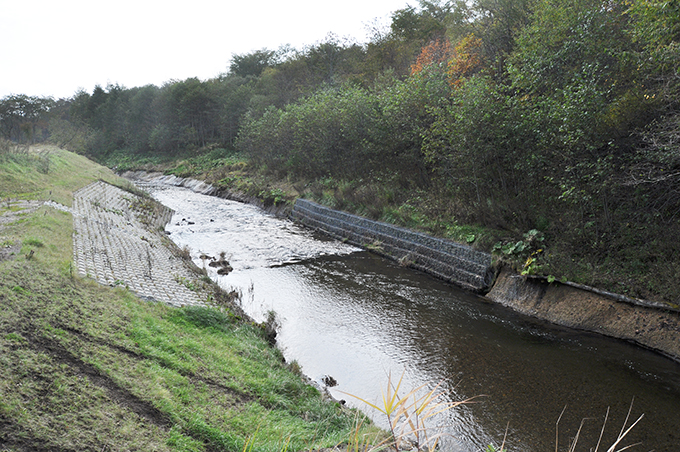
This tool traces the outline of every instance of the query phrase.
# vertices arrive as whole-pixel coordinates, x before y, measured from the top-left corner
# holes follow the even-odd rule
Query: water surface
[[[376,402],[390,374],[396,380],[403,375],[402,387],[409,389],[442,382],[450,401],[484,395],[438,419],[448,434],[443,451],[482,451],[489,444],[500,445],[506,433],[509,451],[555,451],[556,422],[566,405],[566,411],[559,424],[559,448],[564,451],[585,418],[577,451],[594,449],[607,408],[611,411],[601,450],[606,450],[619,432],[633,399],[632,421],[644,412],[644,417],[623,444],[643,442],[632,450],[670,451],[680,444],[680,365],[664,357],[617,340],[557,327],[516,313],[420,273],[399,266],[360,249],[320,237],[291,223],[262,213],[256,207],[198,194],[183,188],[152,186],[153,196],[177,212],[166,229],[177,244],[190,247],[195,262],[202,267],[201,253],[217,257],[223,251],[234,269],[228,276],[219,276],[208,266],[209,274],[225,288],[240,290],[244,309],[257,320],[263,321],[269,311],[275,311],[280,325],[277,341],[288,361],[297,360],[305,373],[320,384],[324,375],[331,375],[339,384],[329,390],[333,396],[365,411],[384,427],[385,421],[348,393]]]

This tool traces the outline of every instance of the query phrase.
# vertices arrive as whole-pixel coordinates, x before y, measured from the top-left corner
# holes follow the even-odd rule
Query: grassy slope
[[[72,222],[70,214],[45,206],[0,230],[1,244],[24,242],[18,257],[0,264],[0,450],[243,450],[246,441],[254,439],[254,450],[283,450],[286,443],[290,451],[336,444],[348,438],[354,422],[353,415],[327,401],[286,367],[279,352],[268,345],[259,328],[224,312],[206,308],[180,309],[141,301],[125,290],[104,287],[72,273]],[[52,148],[50,171],[45,175],[36,170],[38,161],[32,156],[0,156],[0,198],[49,199],[70,206],[73,191],[100,177],[115,183],[116,177],[109,171],[81,157]],[[24,257],[34,250],[31,260]]]

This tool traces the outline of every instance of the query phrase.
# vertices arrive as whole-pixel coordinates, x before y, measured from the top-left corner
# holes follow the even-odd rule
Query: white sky
[[[298,48],[321,41],[331,32],[341,37],[348,37],[364,43],[367,39],[367,26],[377,20],[387,27],[391,13],[410,4],[416,6],[418,0],[347,0],[328,2],[316,0],[194,0],[190,1],[130,0],[105,1],[97,0],[0,0],[0,98],[10,94],[25,94],[35,96],[71,97],[80,87],[91,93],[95,85],[119,84],[128,88],[150,84],[161,85],[166,81],[197,77],[205,81],[227,71],[231,55],[246,53],[263,48],[275,50],[285,43]]]

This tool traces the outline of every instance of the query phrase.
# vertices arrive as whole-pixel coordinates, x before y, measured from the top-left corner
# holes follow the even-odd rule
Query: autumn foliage
[[[458,87],[462,84],[464,79],[469,77],[480,71],[483,67],[482,48],[482,40],[473,34],[470,34],[461,39],[454,49],[452,58],[448,62],[447,67],[447,71],[452,87]]]
[[[430,41],[427,45],[423,47],[415,62],[411,67],[411,76],[421,72],[425,68],[432,65],[441,65],[445,63],[446,72],[452,87],[456,88],[460,86],[464,80],[479,72],[484,66],[482,52],[482,40],[471,33],[462,38],[454,48],[448,39],[438,39]]]
[[[444,38],[445,39],[437,39],[430,41],[427,45],[423,47],[415,62],[411,67],[411,75],[417,74],[429,65],[443,63],[448,61],[452,54],[451,44],[450,44],[449,40]]]

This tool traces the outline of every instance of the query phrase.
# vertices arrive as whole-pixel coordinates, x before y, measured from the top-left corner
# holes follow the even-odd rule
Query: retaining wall
[[[423,271],[463,288],[477,292],[489,290],[493,281],[494,272],[491,265],[492,261],[490,254],[474,250],[469,247],[446,240],[433,237],[385,223],[375,221],[343,212],[330,209],[305,199],[297,199],[290,216],[296,221],[357,246],[366,247],[382,255],[398,261],[406,266]]]

